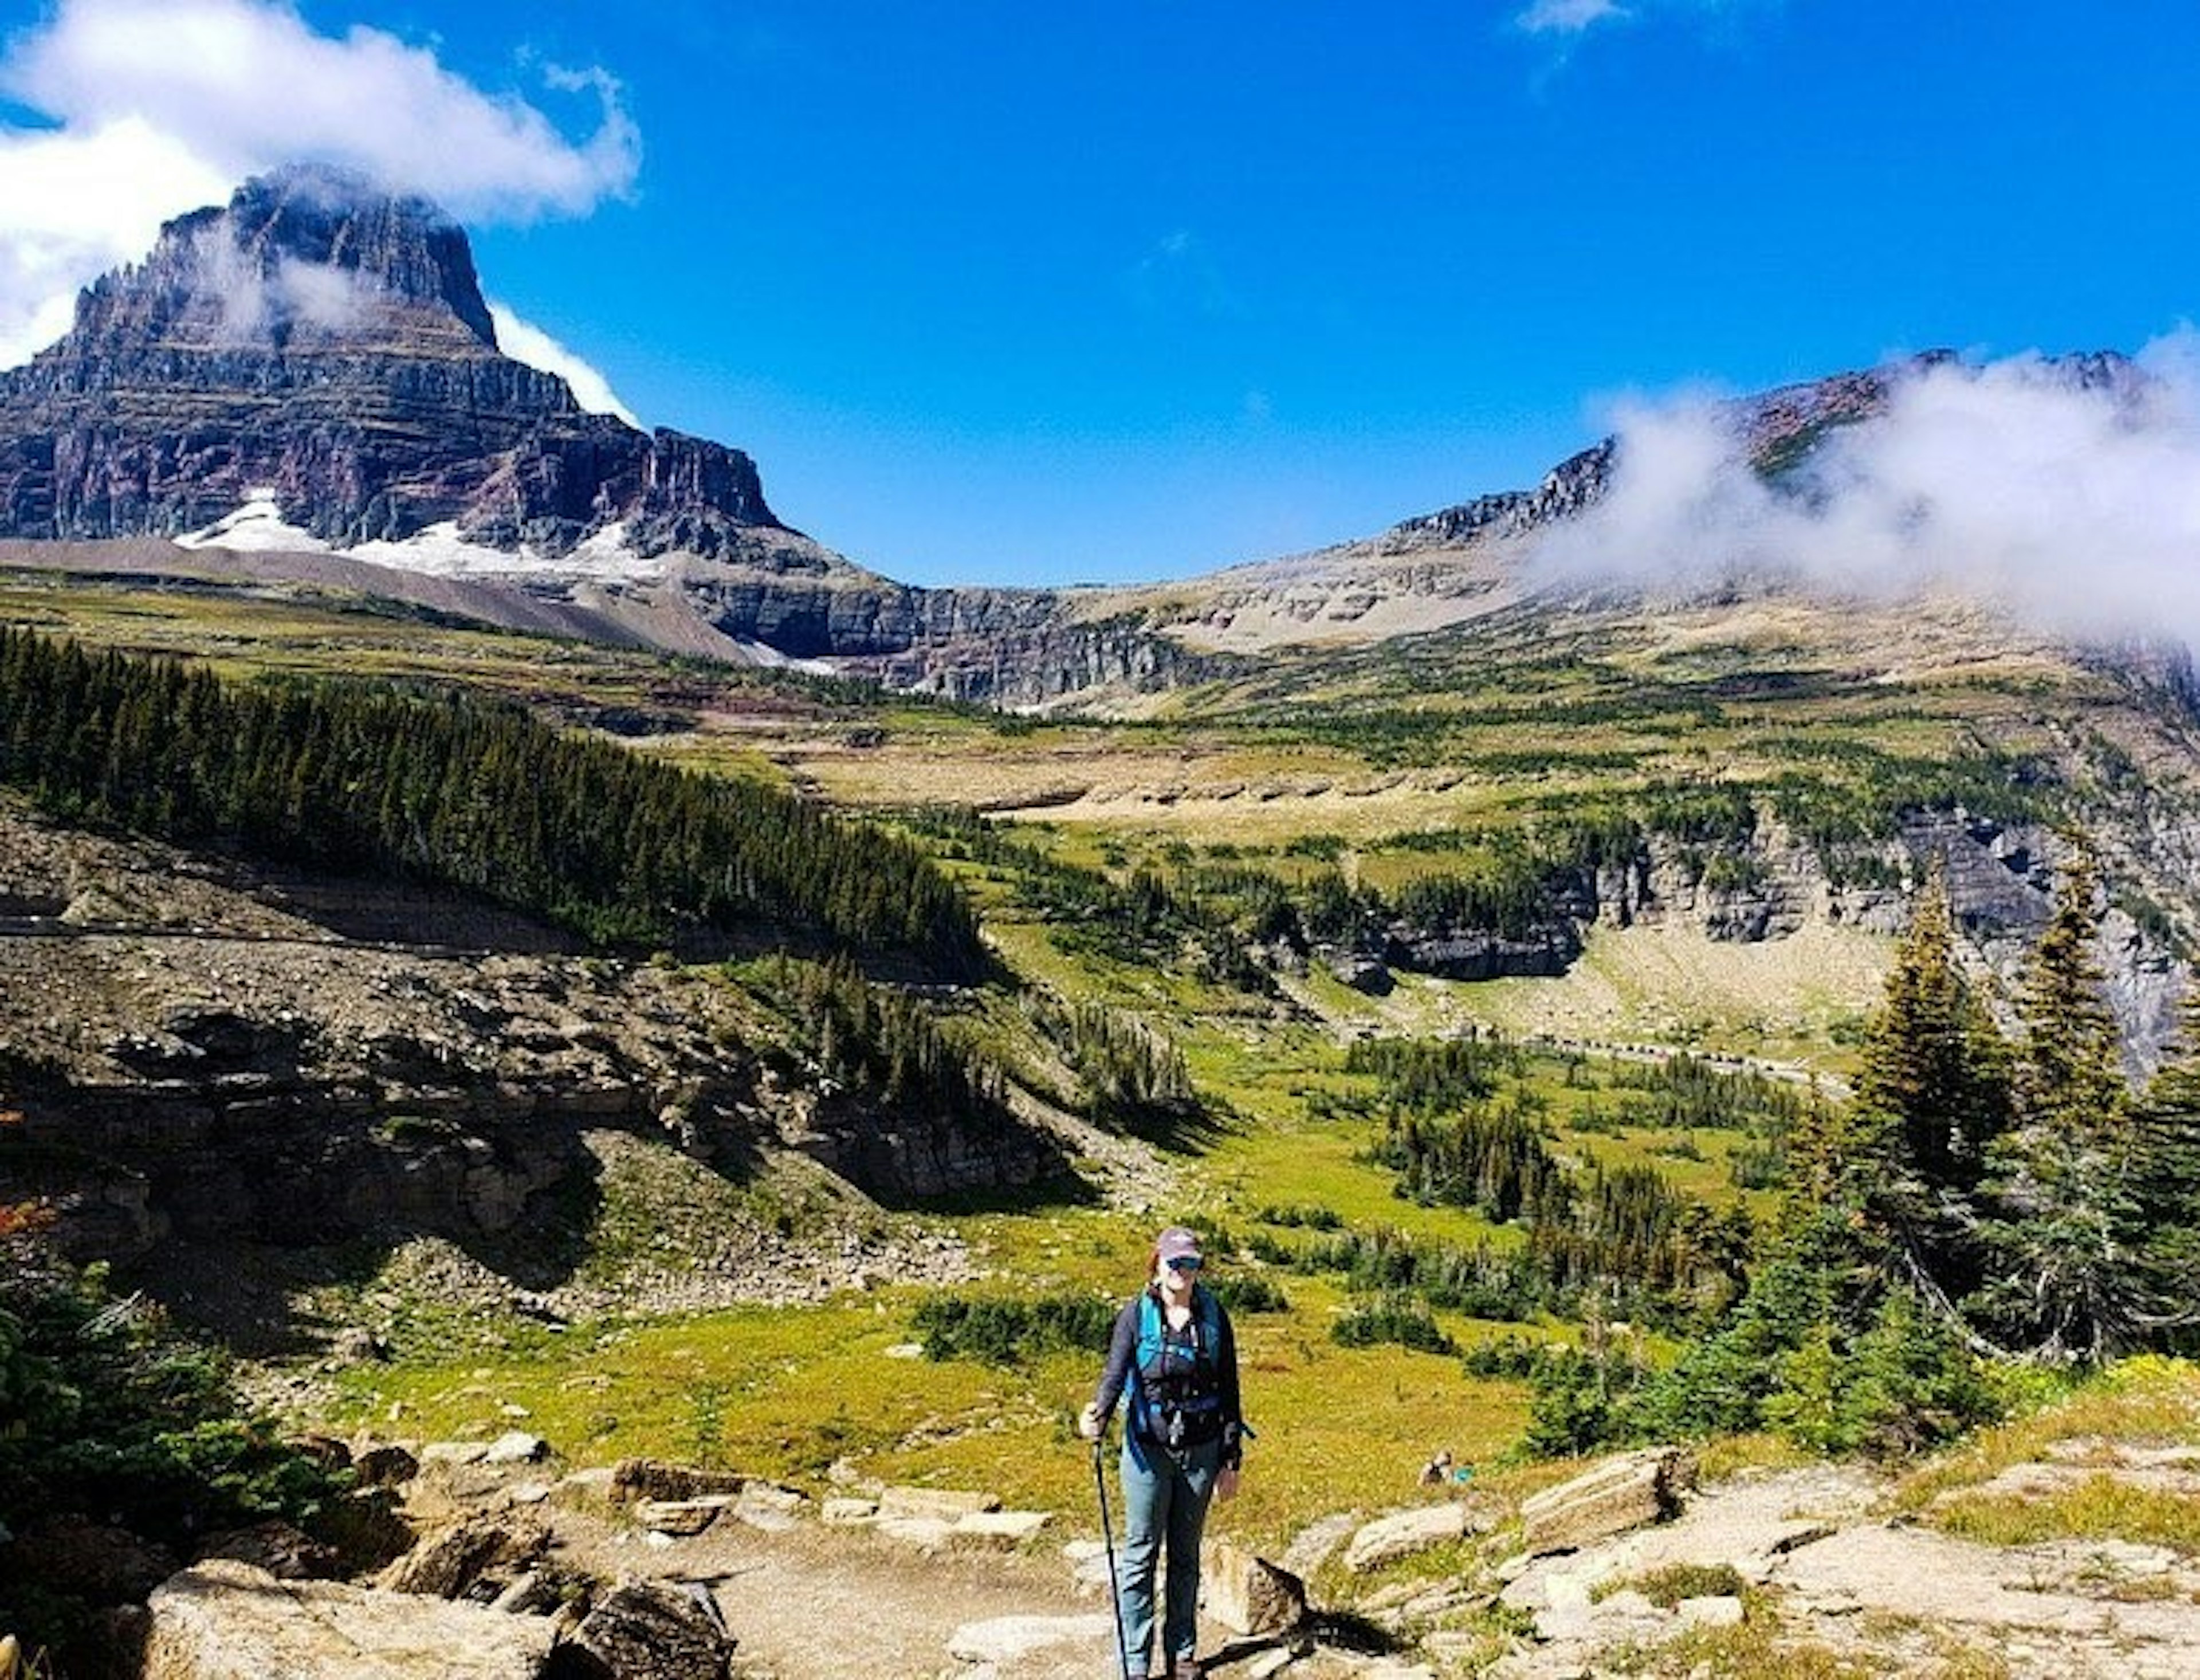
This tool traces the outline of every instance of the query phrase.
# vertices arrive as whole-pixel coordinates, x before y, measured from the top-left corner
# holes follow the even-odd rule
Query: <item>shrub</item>
[[[1280,1314],[1290,1311],[1290,1302],[1280,1286],[1261,1273],[1246,1273],[1211,1279],[1208,1287],[1231,1315]]]
[[[1409,1349],[1443,1355],[1456,1354],[1457,1346],[1436,1322],[1427,1305],[1416,1297],[1394,1292],[1349,1311],[1331,1326],[1331,1339],[1345,1347],[1363,1347],[1392,1343]]]
[[[1343,1222],[1341,1215],[1333,1209],[1319,1204],[1265,1204],[1254,1212],[1255,1221],[1266,1224],[1321,1231],[1332,1231],[1341,1228]]]
[[[1062,1292],[1031,1298],[973,1297],[951,1293],[932,1297],[918,1304],[913,1320],[927,1358],[938,1361],[964,1359],[994,1365],[1017,1365],[1039,1354],[1057,1351],[1105,1352],[1119,1306],[1103,1297]]]
[[[107,1289],[102,1268],[77,1272],[20,1235],[0,1241],[0,1525],[20,1535],[53,1516],[81,1513],[182,1551],[196,1536],[272,1517],[307,1523],[341,1486],[321,1464],[278,1439],[269,1422],[245,1410],[233,1394],[225,1359],[176,1333],[160,1310],[134,1296],[117,1300]],[[34,1645],[64,1646],[84,1628],[92,1607],[46,1587],[32,1567],[0,1579],[0,1630],[14,1630]]]

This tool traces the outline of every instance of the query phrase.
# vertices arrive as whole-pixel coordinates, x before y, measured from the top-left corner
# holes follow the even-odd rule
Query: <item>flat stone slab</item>
[[[1010,1664],[1024,1661],[1041,1652],[1066,1646],[1107,1643],[1112,1660],[1115,1625],[1112,1613],[1059,1617],[1014,1615],[962,1624],[948,1638],[948,1654],[965,1663]]]
[[[421,1466],[466,1466],[481,1463],[489,1450],[489,1443],[478,1442],[436,1442],[425,1444],[418,1455],[418,1462]]]
[[[799,1490],[759,1480],[750,1480],[740,1491],[737,1502],[740,1507],[759,1510],[771,1510],[790,1514],[799,1512],[809,1503],[808,1496]]]
[[[938,1551],[949,1546],[955,1531],[955,1522],[939,1516],[880,1516],[875,1524],[876,1531],[897,1542],[926,1551]]]
[[[878,1500],[881,1518],[936,1518],[953,1522],[965,1516],[998,1510],[1002,1502],[998,1496],[962,1490],[897,1486],[885,1488]]]
[[[959,1549],[986,1550],[1012,1550],[1036,1537],[1051,1519],[1046,1512],[980,1512],[968,1514],[955,1521],[951,1543]]]
[[[1610,1457],[1566,1483],[1530,1496],[1520,1507],[1525,1549],[1535,1554],[1582,1548],[1634,1529],[1665,1520],[1677,1513],[1681,1492],[1694,1483],[1693,1458],[1677,1448],[1653,1448]]]
[[[1741,1625],[1745,1618],[1745,1608],[1741,1598],[1730,1595],[1710,1595],[1681,1600],[1676,1607],[1676,1617],[1682,1625],[1708,1628],[1723,1628]]]
[[[633,1507],[634,1519],[639,1527],[680,1537],[694,1537],[710,1527],[731,1501],[727,1496],[714,1496],[703,1498],[676,1501],[641,1500]]]
[[[1394,1513],[1368,1523],[1355,1532],[1343,1557],[1346,1567],[1355,1572],[1366,1572],[1398,1560],[1464,1537],[1468,1531],[1468,1514],[1462,1505],[1448,1502]]]
[[[798,1527],[810,1501],[807,1496],[798,1490],[758,1480],[748,1481],[737,1496],[726,1501],[729,1516],[747,1526],[767,1533],[783,1533]]]

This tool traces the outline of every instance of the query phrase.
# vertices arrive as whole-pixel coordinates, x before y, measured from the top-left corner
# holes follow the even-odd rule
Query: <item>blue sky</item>
[[[0,5],[0,289],[27,296],[87,253],[121,237],[85,203],[108,185],[132,215],[289,149],[412,167],[469,220],[491,296],[596,370],[636,415],[749,449],[781,516],[875,570],[915,582],[1120,581],[1185,574],[1341,541],[1486,490],[1524,484],[1604,430],[1613,398],[1700,385],[1744,390],[1943,344],[1991,354],[2143,345],[2187,320],[2200,268],[2200,5],[1792,0],[1525,0],[1501,5],[1133,0],[1088,3],[468,3],[79,0],[62,8]],[[257,101],[220,86],[214,60],[259,78]]]

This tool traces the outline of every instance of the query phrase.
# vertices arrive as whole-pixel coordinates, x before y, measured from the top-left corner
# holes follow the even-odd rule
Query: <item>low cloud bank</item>
[[[502,302],[490,299],[488,305],[500,347],[507,356],[565,379],[580,407],[589,413],[613,414],[637,430],[647,430],[635,414],[618,399],[601,373],[553,337],[513,313]]]
[[[1687,588],[1737,576],[1772,576],[1879,600],[1949,586],[1991,600],[2046,630],[2094,637],[2168,634],[2200,646],[2200,339],[2187,329],[2151,345],[2135,360],[2081,362],[2027,355],[1979,366],[1949,361],[1894,370],[1882,412],[1827,430],[1800,463],[1769,482],[1749,460],[1749,407],[1700,393],[1613,405],[1618,447],[1608,494],[1582,518],[1548,532],[1530,561],[1544,582]]]

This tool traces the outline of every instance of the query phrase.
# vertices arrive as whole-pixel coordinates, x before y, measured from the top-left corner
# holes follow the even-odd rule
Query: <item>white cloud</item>
[[[73,290],[109,267],[143,254],[166,217],[223,199],[240,179],[281,163],[304,159],[343,164],[398,188],[426,192],[465,220],[524,220],[543,214],[581,214],[631,187],[640,164],[640,140],[611,78],[600,70],[550,70],[543,79],[553,93],[590,95],[595,105],[592,133],[572,141],[538,107],[515,95],[490,95],[444,68],[433,53],[363,25],[336,37],[319,34],[281,0],[65,0],[44,26],[15,37],[0,62],[0,93],[48,120],[45,126],[0,127],[0,366],[20,360],[65,330]]]
[[[1830,432],[1795,478],[1775,489],[1749,468],[1729,408],[1699,395],[1624,407],[1611,491],[1589,514],[1539,543],[1534,564],[1558,580],[1616,579],[1682,587],[1742,573],[1782,575],[1855,595],[1887,600],[1940,584],[1971,590],[2049,629],[2092,637],[2165,633],[2200,643],[2200,344],[2183,331],[2142,354],[2143,379],[2081,383],[2068,366],[2027,355],[1981,366],[1946,363],[1898,377],[1884,413]]]
[[[1599,21],[1630,15],[1615,0],[1537,0],[1514,19],[1518,27],[1530,33],[1578,34]]]
[[[1222,272],[1197,233],[1186,228],[1165,234],[1136,264],[1128,275],[1129,293],[1138,307],[1151,313],[1223,317],[1241,313],[1241,307]]]
[[[1524,33],[1556,38],[1565,47],[1604,23],[1638,21],[1653,15],[1689,17],[1706,25],[1719,23],[1729,15],[1764,6],[1769,0],[1635,0],[1624,5],[1618,0],[1533,0],[1512,17],[1512,26]]]
[[[590,413],[613,414],[637,430],[643,430],[640,419],[616,396],[604,374],[547,333],[520,318],[502,303],[493,301],[488,304],[500,348],[509,357],[565,378],[580,407]]]
[[[110,267],[141,256],[150,248],[162,220],[185,208],[224,198],[234,182],[141,119],[124,118],[91,128],[0,133],[0,366],[20,361],[68,330],[77,288]]]

